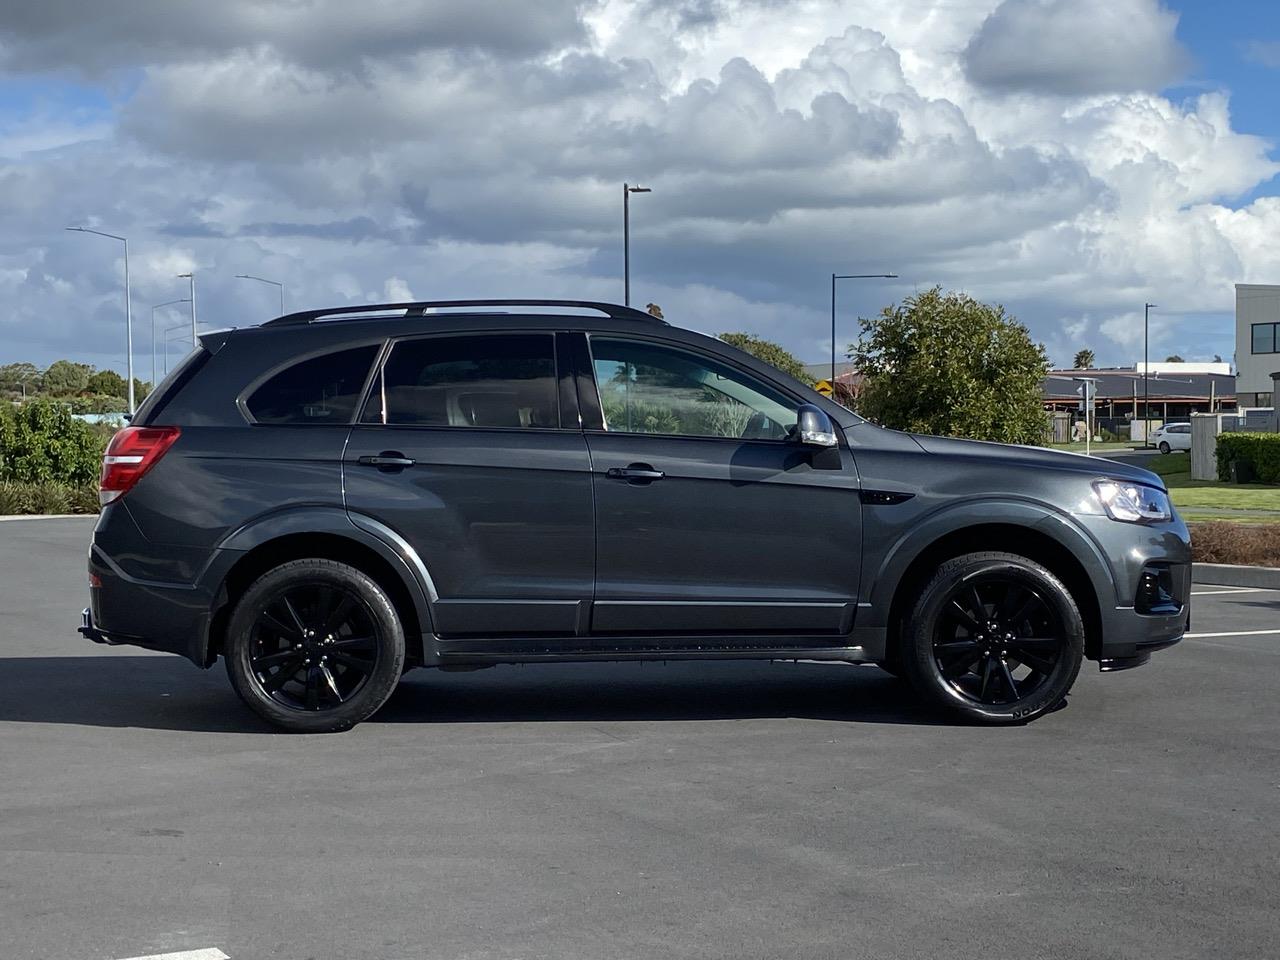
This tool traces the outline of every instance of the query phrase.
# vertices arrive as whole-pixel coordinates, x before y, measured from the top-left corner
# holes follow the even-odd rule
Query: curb
[[[97,514],[82,513],[84,514],[69,514],[47,515],[40,514],[22,515],[0,515],[0,522],[11,521],[36,520],[62,519],[85,518],[96,518]]]
[[[1280,568],[1242,565],[1199,563],[1193,563],[1192,581],[1199,584],[1234,586],[1280,590]]]

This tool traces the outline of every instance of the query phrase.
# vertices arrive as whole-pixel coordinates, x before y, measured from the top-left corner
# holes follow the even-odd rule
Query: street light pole
[[[158,382],[157,377],[157,357],[155,329],[155,324],[156,310],[168,306],[184,302],[188,302],[186,298],[167,301],[151,307],[151,337],[152,371],[151,389],[154,390]]]
[[[833,273],[831,277],[831,384],[834,392],[836,377],[836,353],[837,349],[836,330],[836,286],[838,280],[849,279],[897,278],[897,274],[873,274],[851,275],[840,275]]]
[[[1149,389],[1149,314],[1151,309],[1158,305],[1150,303],[1144,303],[1144,367],[1143,376],[1144,398],[1144,447],[1150,444]]]
[[[189,299],[190,303],[191,331],[193,346],[196,342],[197,332],[196,297],[196,288],[194,276],[194,271],[189,273],[177,275],[180,278],[184,278],[189,279],[190,289],[190,294]]]
[[[126,356],[127,378],[127,399],[130,416],[136,411],[133,368],[131,302],[129,276],[128,245],[127,238],[84,227],[67,227],[68,231],[94,234],[123,242],[124,251],[124,276],[126,319]]]
[[[279,291],[279,299],[280,315],[284,316],[284,287],[283,283],[252,275],[236,275],[236,278],[253,280],[277,286]]]
[[[624,243],[624,305],[630,305],[629,236],[629,196],[633,193],[645,193],[652,192],[651,189],[638,186],[630,186],[624,182],[623,187]]]

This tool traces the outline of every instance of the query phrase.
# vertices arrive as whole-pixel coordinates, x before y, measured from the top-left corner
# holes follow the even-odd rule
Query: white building
[[[1236,284],[1236,362],[1237,368],[1236,389],[1239,407],[1271,407],[1274,401],[1272,373],[1280,371],[1280,285]]]
[[[1141,375],[1148,366],[1151,376],[1186,374],[1216,375],[1229,376],[1231,372],[1231,364],[1227,362],[1153,362],[1149,364],[1139,361],[1133,365],[1133,370]]]

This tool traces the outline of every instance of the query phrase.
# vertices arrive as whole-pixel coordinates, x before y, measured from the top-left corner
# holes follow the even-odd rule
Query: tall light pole
[[[280,316],[284,316],[284,287],[283,283],[252,275],[234,275],[239,279],[249,279],[277,286],[279,293]]]
[[[630,279],[629,256],[629,198],[632,193],[652,193],[651,189],[638,186],[631,186],[624,182],[623,188],[624,240],[624,305],[630,305]]]
[[[836,328],[836,288],[838,280],[849,279],[897,278],[897,274],[874,274],[852,275],[840,275],[833,273],[831,280],[831,377],[832,389],[834,390],[836,378],[836,353],[837,349]]]
[[[155,322],[156,310],[168,306],[180,303],[187,302],[187,298],[181,298],[168,301],[151,307],[151,337],[152,371],[151,389],[154,390],[157,383],[157,359]]]
[[[184,278],[189,279],[190,289],[189,301],[191,305],[190,309],[191,329],[191,333],[193,345],[196,343],[197,331],[196,302],[196,288],[194,276],[194,270],[193,272],[177,275],[180,278]]]
[[[172,339],[171,334],[184,328],[187,324],[181,323],[167,328],[163,331],[164,349],[164,367],[166,376],[168,372],[169,355],[169,345]]]
[[[1158,305],[1150,303],[1144,303],[1144,364],[1143,377],[1144,399],[1144,430],[1143,443],[1144,447],[1150,443],[1149,387],[1149,314],[1151,309]]]
[[[68,231],[94,234],[100,236],[120,241],[124,247],[124,277],[126,320],[127,394],[128,409],[131,417],[136,410],[135,401],[132,347],[132,326],[129,275],[128,248],[128,240],[123,237],[84,227],[67,227]]]

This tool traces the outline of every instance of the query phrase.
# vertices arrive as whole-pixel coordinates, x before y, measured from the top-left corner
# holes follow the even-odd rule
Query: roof
[[[1076,391],[1081,385],[1072,378],[1090,378],[1096,381],[1096,399],[1132,400],[1134,393],[1160,400],[1209,400],[1211,395],[1218,400],[1234,398],[1236,394],[1235,376],[1219,374],[1187,374],[1165,375],[1153,373],[1144,381],[1142,374],[1129,370],[1053,370],[1042,382],[1042,394],[1047,401],[1079,401]]]

